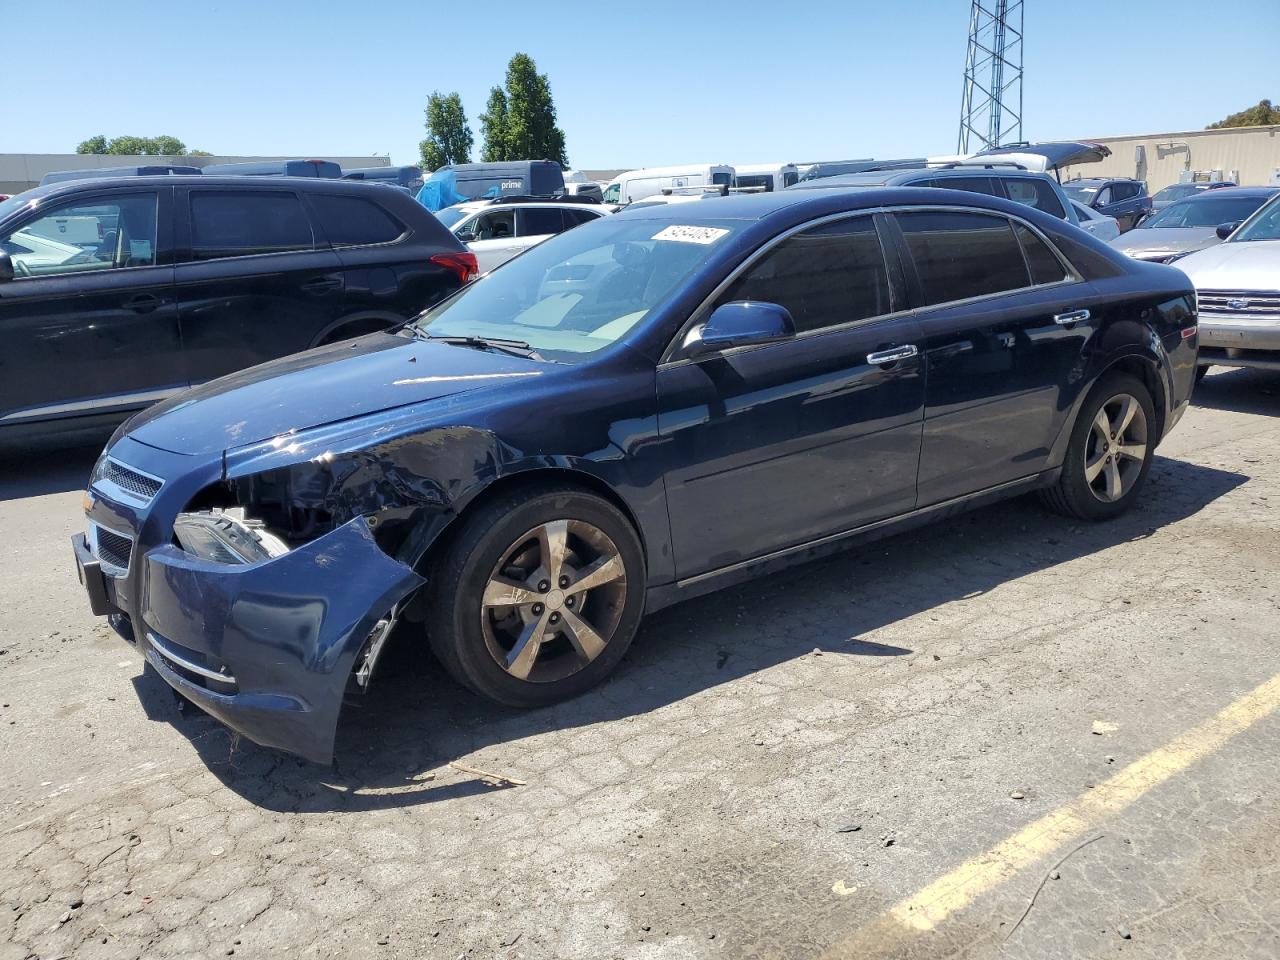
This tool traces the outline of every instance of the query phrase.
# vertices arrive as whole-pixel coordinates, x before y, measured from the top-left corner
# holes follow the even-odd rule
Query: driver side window
[[[44,276],[155,265],[157,250],[157,194],[139,193],[109,199],[73,202],[54,209],[35,220],[22,225],[0,241],[0,247],[11,257],[16,278]]]
[[[1107,205],[1113,202],[1112,187],[1108,186],[1099,191],[1094,204],[1095,208]]]
[[[464,233],[469,232],[475,235],[476,240],[508,239],[515,236],[513,210],[487,212],[480,215],[473,220],[465,227],[460,230]]]

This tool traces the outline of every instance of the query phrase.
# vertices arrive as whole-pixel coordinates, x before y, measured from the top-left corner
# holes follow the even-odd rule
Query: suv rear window
[[[299,197],[292,192],[193,190],[190,195],[192,256],[196,260],[203,260],[314,249],[314,240],[311,225]]]
[[[309,194],[309,199],[318,217],[320,225],[331,245],[341,247],[388,243],[400,238],[405,232],[404,225],[371,200],[362,198],[329,194]]]
[[[925,306],[972,298],[1028,287],[1030,280],[1020,245],[1008,220],[998,216],[974,213],[921,211],[896,214],[922,286]]]
[[[1067,215],[1056,193],[1048,182],[1037,178],[1025,178],[1012,177],[1002,179],[1008,199],[1040,210],[1059,219],[1067,219]]]

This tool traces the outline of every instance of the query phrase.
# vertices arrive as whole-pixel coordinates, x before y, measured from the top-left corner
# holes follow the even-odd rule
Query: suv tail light
[[[431,263],[445,268],[455,273],[458,277],[460,284],[465,284],[478,273],[478,262],[474,253],[468,252],[441,254],[434,255],[429,258]]]

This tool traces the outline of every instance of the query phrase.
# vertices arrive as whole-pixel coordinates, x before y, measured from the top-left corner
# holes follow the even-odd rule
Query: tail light
[[[478,262],[474,253],[468,252],[440,254],[429,257],[431,263],[449,270],[456,274],[460,284],[465,284],[478,273]]]

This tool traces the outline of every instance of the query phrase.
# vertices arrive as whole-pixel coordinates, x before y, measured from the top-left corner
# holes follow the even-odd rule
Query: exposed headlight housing
[[[174,522],[174,535],[183,549],[195,557],[214,562],[234,564],[248,564],[270,559],[287,553],[290,548],[281,538],[268,530],[262,522],[247,517],[242,508],[180,513]]]

